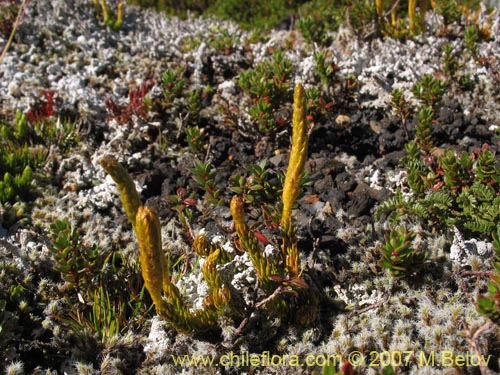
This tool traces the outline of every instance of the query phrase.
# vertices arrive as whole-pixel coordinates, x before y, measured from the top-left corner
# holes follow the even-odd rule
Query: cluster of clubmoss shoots
[[[103,167],[112,177],[117,184],[126,213],[136,233],[139,245],[140,255],[139,259],[145,284],[152,298],[158,314],[176,329],[183,332],[199,332],[215,327],[220,315],[228,312],[233,317],[243,317],[245,307],[231,302],[242,298],[234,298],[235,290],[225,283],[217,269],[217,265],[230,262],[233,256],[211,242],[202,234],[194,238],[193,247],[196,253],[207,257],[201,270],[210,290],[210,294],[204,299],[203,308],[195,310],[190,306],[173,281],[169,268],[169,262],[162,248],[162,244],[159,219],[151,208],[143,206],[132,180],[126,170],[112,157],[103,157],[100,162]],[[307,283],[300,267],[298,244],[295,227],[292,221],[292,209],[300,190],[307,152],[308,136],[308,126],[306,120],[306,99],[303,87],[299,84],[295,87],[292,147],[283,190],[283,208],[281,218],[282,233],[280,258],[276,259],[266,257],[255,235],[245,221],[244,202],[242,196],[235,196],[231,201],[230,207],[239,241],[239,246],[248,253],[256,271],[260,288],[266,292],[267,297],[255,305],[264,309],[272,316],[285,316],[292,314],[299,323],[308,324],[316,319],[319,300],[317,294]]]
[[[397,12],[397,2],[391,5],[388,12],[389,17],[386,16],[382,0],[376,0],[375,2],[377,15],[383,35],[386,35],[399,38],[408,34],[408,31],[412,36],[425,29],[425,15],[429,6],[429,0],[419,0],[419,8],[420,12],[417,16],[417,0],[408,0],[408,12],[409,24],[408,29],[401,27],[401,21],[398,17]],[[386,18],[390,18],[387,21]]]
[[[113,19],[113,14],[106,1],[107,0],[93,0],[96,13],[99,17],[102,17],[102,20],[106,26],[110,27],[112,30],[117,31],[121,28],[123,23],[124,7],[124,2],[120,1],[117,7],[116,19]]]
[[[157,313],[179,331],[186,332],[205,330],[215,325],[217,319],[219,307],[223,309],[227,303],[228,293],[219,285],[215,285],[216,289],[212,291],[212,295],[206,298],[204,309],[194,312],[190,310],[176,285],[172,281],[167,259],[162,249],[161,231],[159,219],[151,208],[143,206],[131,178],[128,173],[114,158],[106,157],[99,161],[104,169],[111,175],[118,187],[123,205],[128,218],[134,229],[138,240],[140,253],[139,259],[144,282],[156,308]],[[211,273],[211,280],[220,280],[216,274],[215,264],[207,259],[205,263],[206,273]]]
[[[117,183],[125,210],[136,233],[139,245],[140,255],[139,260],[145,285],[152,299],[158,314],[172,325],[176,330],[184,332],[201,331],[206,330],[216,325],[218,316],[224,311],[230,298],[229,289],[223,286],[216,268],[217,262],[223,258],[221,249],[216,249],[207,246],[207,241],[202,241],[201,237],[196,239],[193,244],[197,253],[208,254],[202,272],[211,290],[211,295],[205,298],[203,308],[193,312],[187,304],[176,285],[173,283],[168,265],[168,261],[162,249],[160,222],[154,211],[150,208],[142,205],[132,180],[124,168],[112,158],[102,158],[101,164]]]
[[[0,175],[2,178],[0,181],[0,203],[13,202],[28,198],[33,193],[33,170],[37,169],[44,164],[48,154],[48,150],[40,146],[32,145],[38,143],[38,136],[34,127],[21,112],[17,112],[14,122],[12,123],[6,121],[0,124],[0,131],[1,135],[0,146]]]

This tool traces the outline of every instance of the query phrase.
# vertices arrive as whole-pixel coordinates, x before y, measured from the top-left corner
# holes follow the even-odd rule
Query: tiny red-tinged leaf
[[[326,103],[324,107],[326,110],[327,110],[334,106],[335,103],[332,101],[327,103]]]
[[[436,191],[440,189],[444,184],[444,183],[445,182],[441,181],[437,183],[432,187],[433,192],[434,191]]]
[[[266,245],[270,243],[270,242],[265,235],[263,235],[260,231],[256,230],[254,232],[255,237],[258,241],[264,245]]]
[[[306,281],[305,282],[302,278],[298,278],[299,277],[295,278],[294,277],[291,281],[290,279],[290,284],[299,288],[304,289],[308,289],[309,287],[309,286]]]
[[[181,187],[176,190],[176,194],[181,198],[184,198],[187,192],[185,188]]]
[[[304,201],[309,204],[313,204],[319,202],[321,199],[318,195],[314,194],[310,195],[308,195],[304,197]]]
[[[42,120],[46,119],[53,116],[55,112],[54,109],[54,101],[53,99],[55,94],[55,90],[44,90],[40,92],[44,97],[44,99],[40,99],[26,114],[27,119],[32,123]]]
[[[235,237],[233,241],[234,246],[238,252],[239,251],[240,253],[244,253],[244,250],[239,239]]]
[[[182,203],[183,203],[190,206],[196,206],[197,202],[196,199],[192,198],[187,198],[183,200],[182,199]]]
[[[276,282],[280,283],[284,281],[284,278],[282,276],[278,275],[270,275],[269,274],[268,279],[274,282]]]

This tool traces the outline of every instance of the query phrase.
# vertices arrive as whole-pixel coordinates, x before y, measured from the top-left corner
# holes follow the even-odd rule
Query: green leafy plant
[[[442,69],[443,73],[447,76],[447,80],[451,85],[452,87],[456,87],[462,90],[469,90],[473,87],[473,83],[470,76],[462,72],[461,69],[463,65],[459,60],[456,50],[449,44],[445,44],[442,48],[443,55],[442,62]]]
[[[246,93],[252,98],[269,97],[273,103],[290,97],[290,80],[292,72],[292,68],[291,64],[284,56],[282,50],[277,50],[273,55],[271,61],[265,61],[255,67],[254,69],[243,72],[240,77],[239,84]]]
[[[411,141],[406,145],[407,155],[401,162],[407,171],[408,183],[414,195],[405,199],[400,192],[394,197],[383,203],[377,210],[376,217],[380,218],[383,213],[389,213],[393,223],[397,222],[403,218],[411,217],[425,222],[429,225],[444,228],[455,226],[463,233],[480,234],[490,238],[500,224],[500,200],[499,193],[500,172],[493,153],[486,144],[482,149],[470,154],[464,152],[459,154],[452,150],[445,150],[441,156],[435,156],[429,151],[424,151],[417,142]]]
[[[60,118],[51,118],[37,122],[34,126],[36,134],[44,137],[46,142],[57,146],[64,153],[74,148],[80,144],[81,140],[80,127],[76,122],[69,120],[61,120]]]
[[[54,255],[56,263],[54,269],[60,273],[64,281],[68,282],[71,287],[78,290],[86,290],[91,284],[93,279],[104,266],[105,260],[101,255],[97,246],[87,247],[81,243],[81,235],[80,231],[72,228],[68,220],[60,220],[51,225],[52,235],[52,245],[50,249]]]
[[[322,86],[323,92],[328,93],[328,88],[334,85],[335,83],[340,81],[338,74],[339,70],[340,70],[339,66],[334,63],[325,53],[320,51],[313,52],[313,56],[316,66],[316,73],[320,79]]]
[[[303,34],[304,39],[310,43],[318,43],[319,45],[326,46],[330,45],[332,38],[326,33],[328,25],[324,22],[319,22],[312,16],[308,15],[307,17],[301,18],[297,21],[297,26],[298,30]]]
[[[19,111],[16,115],[16,119],[13,128],[5,127],[2,131],[7,139],[15,139],[19,142],[33,144],[55,145],[59,147],[62,152],[66,151],[79,144],[80,140],[79,128],[76,122],[69,119],[62,119],[56,116],[56,105],[54,99],[55,91],[51,90],[41,90],[40,95],[24,116]]]
[[[380,265],[385,268],[389,269],[393,276],[398,278],[406,276],[418,270],[423,261],[425,260],[426,256],[425,252],[414,249],[412,243],[415,238],[415,234],[408,230],[403,225],[392,230],[386,238],[385,241],[385,245],[382,250],[382,258],[380,261]]]
[[[198,155],[204,155],[205,149],[206,149],[205,142],[205,138],[204,129],[200,129],[198,126],[193,126],[191,127],[187,127],[185,131],[187,144],[189,149],[193,154]]]
[[[270,134],[274,131],[276,126],[273,114],[273,107],[269,101],[267,97],[263,98],[259,98],[255,104],[249,109],[249,114],[256,123],[260,132],[266,134]]]
[[[187,191],[183,188],[179,188],[174,195],[169,196],[167,200],[173,204],[172,209],[177,212],[179,220],[187,236],[191,241],[194,237],[191,225],[193,220],[193,213],[191,207],[197,205],[197,201],[193,196],[194,194],[187,195]]]
[[[22,174],[13,176],[8,172],[4,173],[3,180],[0,180],[0,202],[3,203],[10,202],[14,202],[22,197],[26,199],[29,197],[32,192],[33,188],[33,172],[30,166],[28,164],[23,171]]]
[[[272,134],[278,125],[284,125],[288,119],[274,115],[279,113],[279,108],[285,103],[289,101],[291,95],[290,84],[291,75],[292,71],[291,64],[284,56],[282,51],[278,50],[273,55],[272,61],[265,61],[253,69],[241,73],[239,81],[239,84],[246,94],[250,96],[251,102],[249,113],[252,118],[256,123],[258,132],[266,134]]]
[[[209,41],[210,45],[219,53],[226,55],[230,55],[234,49],[234,47],[237,43],[239,37],[235,34],[231,34],[229,30],[225,28],[218,28],[211,30],[215,33],[211,35]]]
[[[103,286],[97,289],[90,292],[89,308],[80,304],[74,304],[69,298],[65,298],[70,310],[68,317],[58,319],[70,328],[71,332],[77,333],[83,338],[87,332],[92,335],[96,335],[99,339],[99,343],[105,343],[114,336],[117,336],[122,328],[126,327],[127,321],[121,321],[119,317],[125,317],[121,310],[126,306],[119,306],[111,299],[109,294]]]
[[[434,111],[431,106],[427,106],[418,111],[418,122],[415,128],[415,142],[424,153],[428,156],[430,155],[434,147],[433,127]]]
[[[439,79],[434,76],[430,74],[424,74],[419,80],[412,88],[412,92],[416,98],[420,100],[424,107],[430,107],[434,109],[440,102],[443,96],[446,91],[447,86],[447,82],[443,80]]]
[[[329,46],[331,43],[331,36],[330,32],[337,31],[340,25],[346,25],[346,9],[351,3],[351,1],[343,0],[335,0],[333,3],[328,0],[315,0],[302,3],[298,11],[298,18],[296,24],[297,28],[308,42],[317,44],[320,46]]]
[[[62,123],[54,117],[45,118],[40,111],[30,110],[32,114],[37,113],[40,117],[34,116],[35,122],[28,121],[28,115],[17,111],[14,120],[4,119],[0,121],[0,214],[3,225],[8,227],[20,220],[28,220],[27,213],[31,206],[30,202],[37,196],[39,184],[34,183],[35,179],[39,182],[44,182],[43,168],[46,164],[49,153],[49,147],[57,147],[63,152],[73,146],[79,138],[77,126],[68,121]]]
[[[117,183],[126,212],[135,230],[139,244],[141,269],[145,284],[153,300],[157,312],[176,329],[183,332],[204,331],[215,327],[220,315],[228,311],[235,316],[241,316],[244,308],[233,301],[242,300],[235,295],[236,291],[225,285],[216,265],[225,262],[232,257],[221,248],[208,242],[203,234],[196,237],[192,243],[196,253],[207,257],[201,269],[210,291],[204,299],[202,308],[194,309],[189,305],[172,278],[168,259],[162,249],[160,223],[153,209],[143,206],[133,183],[126,170],[114,158],[106,157],[99,162]],[[243,197],[237,196],[233,197],[230,208],[241,249],[248,253],[256,270],[260,288],[268,295],[255,305],[273,316],[284,317],[292,313],[296,320],[302,324],[308,324],[316,319],[319,300],[318,296],[305,280],[300,266],[296,231],[291,218],[292,207],[300,191],[307,151],[308,131],[306,120],[306,100],[304,91],[301,85],[296,85],[294,101],[293,130],[292,148],[282,195],[283,207],[280,224],[282,232],[281,248],[277,259],[265,256],[255,235],[246,222]],[[199,164],[205,173],[209,173],[205,165]],[[206,183],[204,178],[199,182]]]
[[[243,3],[236,0],[228,0],[226,1],[216,1],[207,13],[212,14],[223,19],[230,19],[239,23],[242,28],[249,29],[256,29],[260,31],[268,30],[277,25],[288,15],[292,13],[302,1],[290,0],[285,1],[287,2],[277,1],[253,0]]]
[[[220,197],[221,193],[216,187],[215,181],[216,171],[211,167],[210,163],[204,163],[196,160],[194,166],[191,171],[194,179],[205,193],[205,198],[209,203],[214,204],[221,205],[223,202]]]
[[[398,89],[394,89],[391,95],[391,106],[394,112],[401,120],[403,129],[407,138],[409,138],[408,128],[407,123],[409,117],[411,113],[411,107],[404,95],[402,91]]]
[[[33,171],[41,168],[44,164],[48,155],[48,150],[42,145],[43,137],[43,133],[34,125],[28,122],[27,117],[18,111],[14,122],[3,121],[0,125],[0,203],[13,203],[19,200],[30,200],[34,195],[35,191],[33,182],[35,177]]]
[[[401,190],[378,207],[375,216],[378,220],[385,213],[393,226],[404,225],[409,221],[418,222],[426,227],[435,230],[447,230],[455,226],[462,233],[490,238],[500,223],[500,201],[498,197],[500,172],[494,154],[487,145],[471,153],[461,153],[448,149],[436,152],[436,140],[434,136],[434,125],[436,112],[449,83],[430,75],[424,75],[412,88],[412,92],[422,105],[417,114],[414,138],[405,145],[406,155],[400,162],[406,172],[407,182],[413,194],[404,196]],[[411,117],[411,110],[400,92],[393,92],[391,105],[400,118],[404,119]],[[449,47],[445,47],[444,68],[450,76],[457,75],[458,65]],[[386,254],[386,265],[388,259]]]
[[[497,83],[500,82],[500,68],[498,58],[495,56],[490,57],[481,54],[478,45],[482,41],[490,39],[490,29],[486,28],[482,28],[475,24],[475,25],[467,27],[464,34],[464,43],[467,50],[475,62],[487,70],[490,75]]]
[[[347,23],[352,31],[360,41],[369,39],[375,35],[376,28],[375,17],[376,12],[375,9],[375,5],[373,1],[356,1],[346,8],[346,17]]]
[[[186,81],[182,78],[183,74],[183,68],[178,68],[175,70],[171,69],[167,69],[162,77],[162,82],[164,95],[167,104],[173,103],[175,99],[180,97],[183,93],[186,83]]]
[[[464,43],[469,53],[475,61],[479,61],[480,57],[479,49],[477,45],[478,41],[479,41],[479,37],[477,28],[473,26],[469,26],[465,31],[464,36]]]
[[[242,197],[245,204],[258,211],[254,214],[250,213],[252,217],[257,217],[262,216],[262,222],[267,228],[277,227],[279,224],[279,207],[275,204],[279,199],[279,194],[282,189],[282,185],[277,176],[270,168],[266,168],[266,162],[264,161],[248,168],[250,174],[248,177],[238,174],[230,178],[230,190]]]
[[[449,44],[445,44],[442,48],[443,56],[443,61],[442,70],[447,76],[451,78],[456,77],[458,71],[460,67],[457,57],[455,56],[453,47]]]
[[[191,138],[195,135],[196,128],[199,128],[200,118],[200,111],[209,103],[212,92],[212,87],[208,85],[198,88],[189,89],[184,69],[180,67],[176,69],[167,69],[162,77],[161,84],[163,91],[163,96],[152,99],[148,99],[150,106],[158,113],[166,117],[177,116],[182,125],[187,125],[191,133],[186,130],[187,136]]]
[[[68,313],[51,316],[54,320],[61,323],[72,332],[85,337],[87,331],[92,336],[96,334],[102,344],[125,328],[129,327],[147,313],[148,308],[144,302],[144,288],[139,278],[135,277],[136,270],[117,252],[105,252],[96,245],[88,246],[81,241],[81,231],[72,227],[68,220],[64,219],[54,222],[51,226],[51,245],[50,249],[53,254],[55,262],[54,270],[60,273],[62,278],[66,283],[64,298],[69,309]]]
[[[197,34],[193,35],[189,34],[181,38],[179,47],[180,49],[183,53],[187,53],[195,51],[201,44],[204,38],[201,35]]]
[[[439,14],[443,17],[443,22],[445,26],[450,25],[455,22],[459,22],[461,18],[462,14],[460,11],[458,2],[453,0],[449,1],[450,0],[435,0],[433,6],[435,12]]]
[[[203,108],[202,101],[210,95],[211,88],[208,86],[202,90],[192,90],[189,95],[188,99],[187,110],[186,108],[187,114],[187,123],[198,123],[200,111]]]
[[[331,117],[332,113],[338,106],[338,102],[330,97],[330,95],[323,95],[317,87],[311,87],[306,93],[308,101],[308,114],[307,119],[312,123],[322,123]]]

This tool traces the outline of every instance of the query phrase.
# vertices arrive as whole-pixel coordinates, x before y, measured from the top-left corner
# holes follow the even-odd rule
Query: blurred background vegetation
[[[310,1],[302,0],[128,0],[133,4],[166,12],[171,15],[185,17],[189,14],[208,16],[214,15],[223,19],[235,21],[246,29],[253,29],[268,30],[282,25],[287,26],[293,17],[311,17],[315,20],[325,22],[327,29],[334,29],[345,20],[346,12],[352,8],[374,5],[375,0],[314,0]],[[431,0],[434,5],[447,5],[451,4],[466,7],[472,10],[479,8],[481,0]],[[407,13],[408,0],[400,0],[397,6],[402,16]],[[499,0],[487,0],[483,2],[488,7],[499,6]],[[384,0],[384,9],[389,9],[394,4],[394,0]]]

